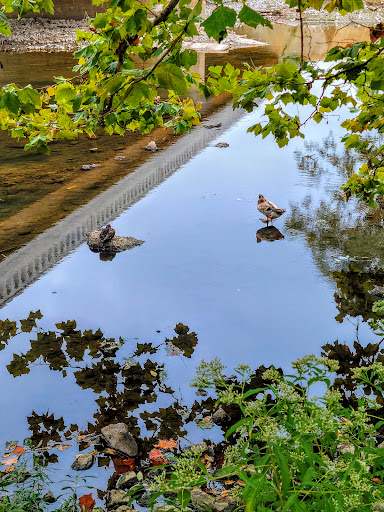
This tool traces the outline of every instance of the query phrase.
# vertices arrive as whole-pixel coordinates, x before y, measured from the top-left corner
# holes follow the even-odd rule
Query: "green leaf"
[[[210,17],[205,20],[202,24],[205,30],[208,37],[212,37],[219,42],[227,35],[226,28],[234,26],[237,18],[236,13],[234,10],[224,6],[220,6],[214,10]]]
[[[176,94],[185,95],[187,89],[185,77],[182,71],[179,67],[172,63],[165,63],[156,69],[154,73],[160,87],[173,90]]]
[[[8,109],[11,113],[18,114],[20,107],[20,102],[16,93],[16,92],[11,91],[7,91],[4,95],[2,99],[1,104],[4,108]]]
[[[183,489],[178,492],[177,497],[180,504],[183,509],[187,507],[191,499],[191,495],[190,491],[186,489]]]
[[[77,94],[75,90],[73,85],[67,82],[63,83],[62,83],[57,86],[55,94],[55,98],[57,103],[67,103],[71,101],[75,98]]]
[[[251,27],[256,28],[258,25],[267,26],[272,29],[272,25],[269,20],[266,19],[258,13],[252,9],[244,5],[240,12],[238,16],[240,21]]]

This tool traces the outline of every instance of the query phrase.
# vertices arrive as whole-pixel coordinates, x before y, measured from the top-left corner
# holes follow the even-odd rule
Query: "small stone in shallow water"
[[[134,485],[139,481],[135,472],[131,471],[122,474],[119,478],[116,486],[118,489],[125,490],[130,488]]]
[[[92,455],[88,454],[80,454],[76,456],[76,459],[71,466],[71,468],[75,471],[82,471],[90,469],[94,463],[95,459],[96,458]]]
[[[57,501],[55,497],[51,491],[47,491],[44,495],[43,497],[43,501],[46,503],[51,504]]]
[[[82,165],[81,169],[84,170],[92,170],[94,168],[101,167],[101,165],[99,164],[85,164],[87,165]]]
[[[212,420],[215,424],[220,425],[227,422],[231,419],[229,415],[220,407],[219,407],[216,412],[212,415]]]
[[[94,153],[100,151],[99,148],[95,147],[94,148],[90,148],[90,152]]]
[[[220,142],[216,144],[215,147],[224,148],[230,147],[229,146],[229,144],[225,142]]]
[[[108,493],[106,502],[108,510],[113,509],[114,509],[123,505],[127,506],[130,500],[130,497],[125,495],[127,495],[126,491],[120,490],[112,490]],[[133,510],[127,507],[127,510]]]
[[[221,127],[222,123],[220,121],[219,123],[213,124],[202,125],[205,126],[203,127],[210,129],[217,128]]]
[[[155,141],[151,141],[146,145],[145,149],[149,151],[157,151],[158,149],[157,145],[156,145]]]
[[[120,160],[124,160],[126,157],[122,155],[119,155],[114,158],[114,159],[118,161]]]

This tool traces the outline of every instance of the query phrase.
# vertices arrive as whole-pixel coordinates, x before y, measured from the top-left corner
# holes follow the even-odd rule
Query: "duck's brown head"
[[[263,195],[259,194],[258,204],[265,201],[265,197],[264,199]]]

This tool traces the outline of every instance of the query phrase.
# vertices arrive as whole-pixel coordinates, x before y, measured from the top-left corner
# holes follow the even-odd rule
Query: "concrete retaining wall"
[[[34,14],[29,13],[28,17],[41,17],[55,19],[73,19],[78,20],[82,19],[86,16],[93,17],[98,13],[104,10],[103,6],[95,6],[92,4],[92,0],[54,0],[55,15],[48,14],[44,11]],[[7,16],[11,18],[18,17],[16,12]]]

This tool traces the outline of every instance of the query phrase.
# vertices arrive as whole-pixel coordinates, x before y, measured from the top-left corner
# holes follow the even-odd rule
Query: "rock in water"
[[[119,478],[116,486],[117,488],[122,490],[126,490],[130,488],[134,485],[138,483],[139,481],[135,472],[131,471],[122,474]]]
[[[119,423],[115,424],[111,424],[101,429],[101,432],[110,447],[130,457],[135,457],[138,453],[138,449],[137,444],[135,440],[129,431],[128,427],[123,423]]]
[[[127,495],[126,491],[120,490],[112,490],[108,493],[106,502],[107,506],[107,510],[114,509],[121,506],[128,505],[130,500],[130,497],[125,495]],[[133,509],[127,508],[127,510],[131,510]]]
[[[101,230],[96,230],[92,232],[87,234],[88,239],[87,242],[88,245],[93,252],[113,254],[125,251],[141,245],[145,242],[131,237],[123,237],[115,235],[112,239],[106,242],[102,242],[100,239]]]
[[[75,471],[82,471],[90,469],[94,463],[95,459],[96,458],[92,455],[88,454],[77,454],[76,459],[71,466],[71,468]]]
[[[149,151],[157,151],[158,149],[157,145],[156,145],[155,141],[151,141],[146,145],[145,149]]]
[[[231,419],[229,415],[220,407],[219,407],[216,412],[212,415],[212,420],[215,424],[219,425],[223,424],[227,422]]]

